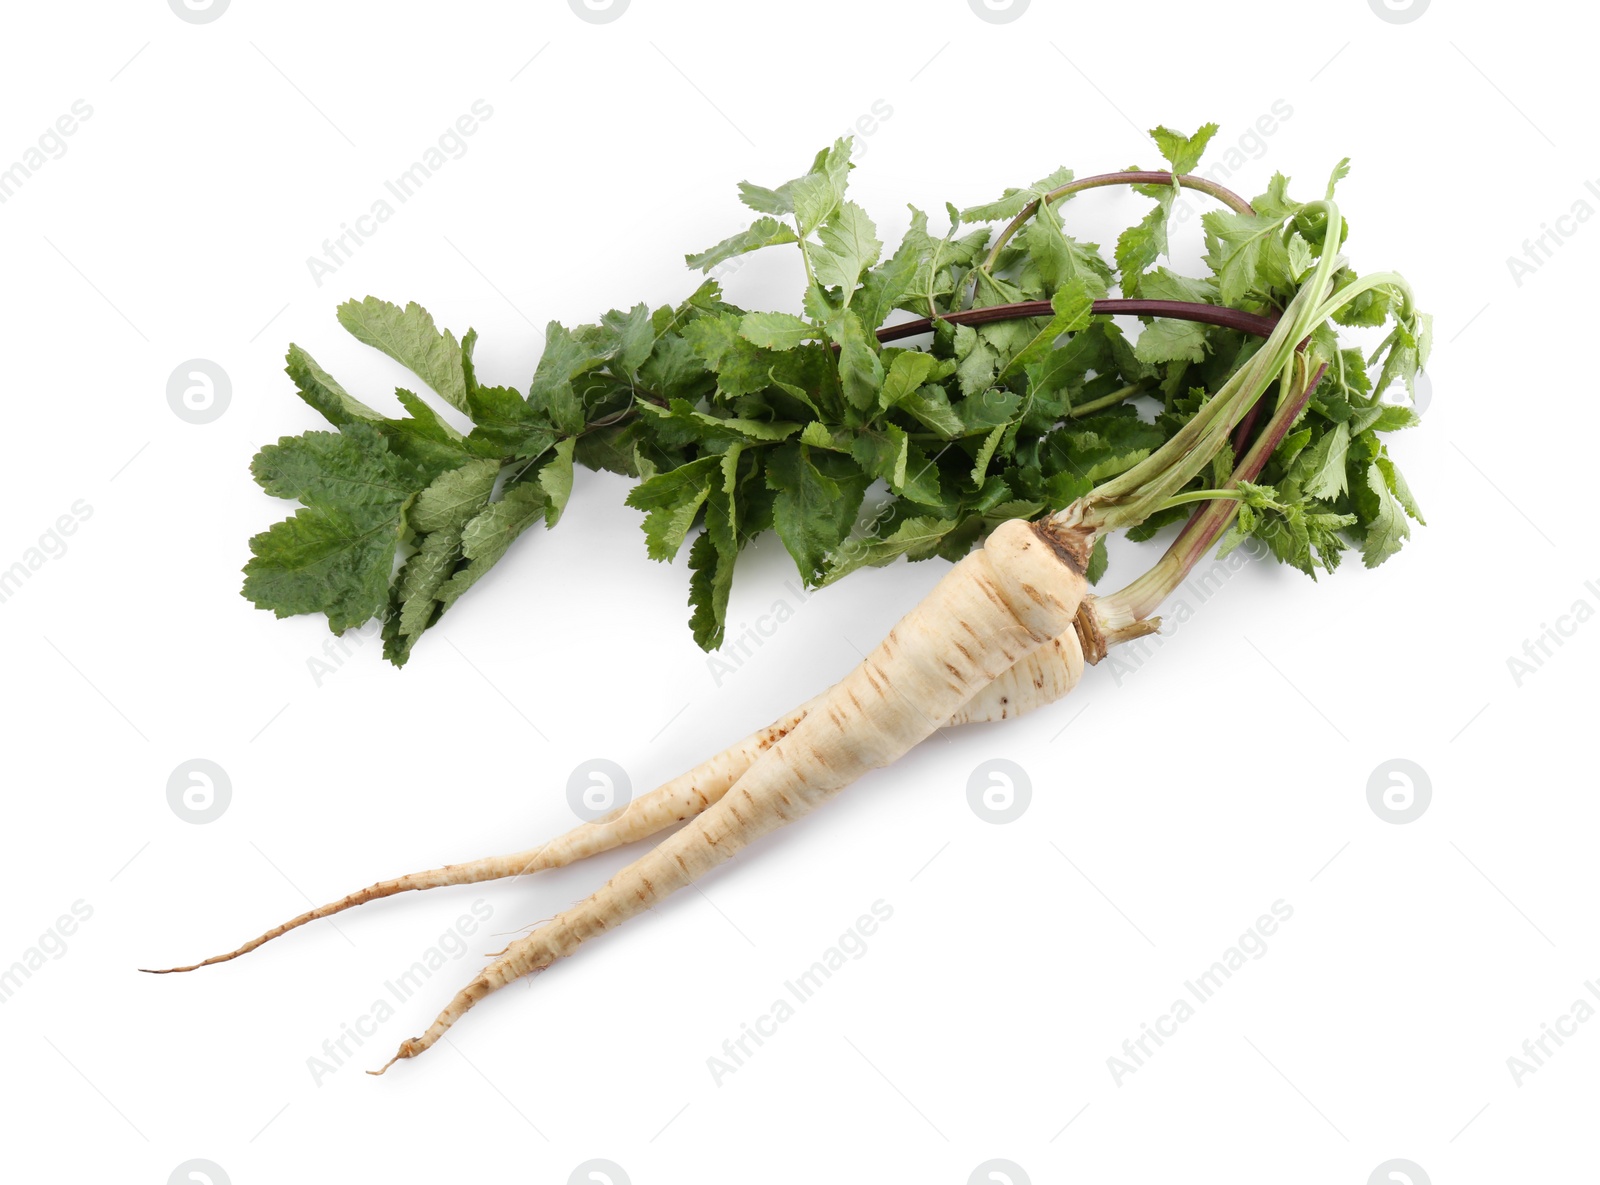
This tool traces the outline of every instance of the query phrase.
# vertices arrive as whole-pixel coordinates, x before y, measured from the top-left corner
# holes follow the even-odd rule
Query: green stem
[[[1078,418],[1121,402],[1126,398],[1142,391],[1147,386],[1142,381],[1123,387],[1107,395],[1084,404],[1072,407],[1068,414],[1068,418]]]
[[[1397,273],[1385,272],[1359,278],[1326,299],[1315,313],[1315,319],[1319,323],[1350,303],[1355,297],[1378,287],[1389,286],[1399,290],[1402,296],[1402,306],[1396,313],[1396,321],[1402,321],[1409,315],[1414,315],[1414,299],[1409,284]]]
[[[1182,505],[1196,502],[1216,500],[1242,500],[1244,496],[1243,492],[1237,489],[1215,488],[1209,488],[1192,491],[1187,491],[1173,496],[1164,501],[1157,509],[1157,513]]]

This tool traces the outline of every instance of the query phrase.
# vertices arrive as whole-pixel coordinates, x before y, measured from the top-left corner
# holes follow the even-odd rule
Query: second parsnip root
[[[761,755],[722,799],[613,878],[595,894],[510,946],[456,997],[421,1036],[404,1041],[389,1064],[424,1052],[480,1000],[504,985],[545,967],[693,881],[763,835],[808,813],[868,770],[890,764],[929,735],[1007,671],[1069,630],[1087,589],[1083,572],[1092,538],[1049,525],[1012,520],[994,531],[981,549],[964,558],[858,667],[822,696],[790,732]]]

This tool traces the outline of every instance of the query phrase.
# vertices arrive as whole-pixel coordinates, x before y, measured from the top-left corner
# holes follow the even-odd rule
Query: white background
[[[20,559],[80,499],[93,513],[1,608],[7,754],[0,967],[20,958],[79,900],[93,915],[6,1003],[6,1176],[158,1183],[199,1157],[236,1182],[487,1179],[562,1183],[581,1161],[608,1158],[634,1182],[965,1180],[981,1161],[1005,1157],[1034,1180],[1366,1182],[1379,1163],[1405,1157],[1437,1183],[1576,1180],[1592,1172],[1600,1024],[1585,1025],[1518,1086],[1506,1062],[1600,977],[1593,923],[1595,624],[1586,623],[1518,687],[1506,661],[1580,599],[1600,609],[1591,504],[1594,380],[1585,362],[1600,225],[1586,224],[1519,286],[1505,259],[1594,192],[1591,36],[1573,11],[1439,3],[1413,24],[1385,23],[1365,3],[1068,5],[1039,0],[1014,24],[986,24],[963,1],[783,5],[637,0],[614,24],[585,23],[565,3],[247,3],[199,26],[146,2],[12,6],[0,82],[0,167],[82,98],[94,114],[0,209],[7,406],[0,568]],[[1250,195],[1280,169],[1313,195],[1341,155],[1355,160],[1341,194],[1357,268],[1402,270],[1438,320],[1430,408],[1392,447],[1430,521],[1396,560],[1319,581],[1252,564],[1132,676],[1092,670],[1073,699],[1024,721],[946,734],[549,973],[491,997],[425,1058],[367,1077],[513,934],[582,897],[633,851],[525,881],[399,897],[302,931],[246,959],[181,978],[135,973],[225,949],[292,913],[387,875],[532,844],[568,827],[567,773],[603,755],[647,789],[836,679],[940,576],[940,563],[868,572],[801,603],[783,550],[769,537],[741,562],[731,615],[737,625],[788,601],[795,617],[719,686],[685,628],[686,568],[649,562],[621,478],[583,473],[561,527],[531,532],[396,672],[367,640],[318,682],[322,619],[275,620],[238,596],[246,538],[289,512],[247,477],[257,446],[320,425],[280,370],[291,339],[381,407],[402,371],[340,330],[335,304],[365,294],[425,303],[445,326],[480,329],[480,373],[525,388],[548,321],[682,298],[695,281],[679,260],[742,225],[736,181],[782,182],[880,100],[893,112],[866,141],[852,189],[893,243],[916,205],[973,204],[1065,164],[1083,173],[1157,161],[1140,128],[1220,121],[1213,162],[1280,99],[1293,110],[1229,183]],[[715,1085],[706,1063],[879,898],[894,910],[867,947],[738,1071]],[[1279,898],[1295,910],[1268,947],[1120,1086],[1106,1063]],[[479,98],[494,110],[467,146],[320,288],[305,264]],[[491,922],[343,1067],[317,1084],[307,1065],[478,900]],[[996,827],[967,807],[968,775],[995,756],[1027,769],[1034,797],[1020,821]],[[232,404],[212,424],[187,424],[167,407],[168,374],[199,356],[232,376]],[[1434,799],[1420,820],[1397,827],[1368,808],[1368,776],[1395,756],[1424,767]],[[168,808],[168,774],[198,756],[228,771],[232,805],[203,827]],[[740,304],[795,309],[798,262],[773,252],[728,279]],[[1146,203],[1106,191],[1073,203],[1072,229],[1106,244]],[[1113,585],[1154,554],[1116,555]]]

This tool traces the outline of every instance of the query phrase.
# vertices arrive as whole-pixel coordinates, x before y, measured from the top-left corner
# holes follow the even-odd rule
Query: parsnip
[[[993,531],[983,547],[958,563],[859,666],[826,693],[790,733],[760,756],[724,798],[614,877],[595,894],[510,946],[455,997],[422,1036],[405,1040],[387,1066],[425,1051],[476,1003],[499,988],[573,953],[579,946],[689,884],[761,836],[808,813],[870,769],[889,764],[933,732],[982,689],[1070,627],[1087,588],[1083,572],[1092,538],[1049,524],[1011,520]]]
[[[1396,327],[1386,342],[1385,382],[1426,362],[1429,332],[1402,280],[1388,273],[1356,279],[1337,254],[1344,224],[1330,198],[1295,207],[1293,228],[1276,228],[1289,262],[1261,274],[1225,257],[1218,291],[1243,296],[1260,312],[1146,300],[1137,312],[1206,321],[1265,336],[1159,448],[1132,459],[1064,510],[1040,522],[1007,521],[955,567],[863,662],[827,692],[623,808],[537,848],[386,880],[293,919],[237,949],[180,970],[226,961],[311,921],[399,892],[508,877],[551,868],[685,825],[617,874],[599,891],[505,949],[450,1002],[423,1034],[404,1042],[387,1066],[425,1051],[480,1000],[500,987],[543,968],[697,879],[766,833],[809,812],[871,769],[887,765],[941,726],[1009,719],[1067,695],[1109,647],[1157,628],[1150,615],[1247,502],[1253,514],[1265,507],[1316,525],[1320,549],[1335,526],[1359,521],[1303,499],[1291,480],[1286,504],[1272,488],[1251,485],[1305,408],[1317,379],[1303,350],[1327,359],[1328,345],[1313,335],[1333,315],[1367,293],[1384,304]],[[1185,503],[1205,502],[1157,566],[1116,595],[1087,597],[1084,573],[1095,540]],[[1059,290],[1044,309],[1027,304],[942,311],[953,324],[1055,313],[1056,318],[1019,357],[1035,357],[1072,323],[1073,299],[1101,314],[1115,310]],[[1243,450],[1273,385],[1281,389],[1268,423],[1226,483],[1202,475],[1229,446]],[[1135,177],[1129,173],[1075,182],[1029,205],[992,247],[984,272],[999,262],[1006,238],[1056,195]],[[739,322],[744,341],[783,351],[788,322]],[[942,314],[929,297],[930,321],[880,330],[882,340],[927,331]],[[837,439],[808,427],[804,447],[828,450]],[[838,358],[859,384],[861,357],[840,345]],[[1009,363],[995,376],[995,389],[1018,383]],[[738,468],[723,471],[722,497],[731,497]],[[1346,401],[1362,402],[1361,392],[1340,378]],[[658,535],[692,523],[655,523]],[[1382,539],[1367,559],[1393,550]],[[1362,364],[1335,352],[1338,367]],[[992,459],[993,436],[977,472]],[[786,469],[775,489],[793,484]],[[1236,212],[1256,217],[1240,198]]]

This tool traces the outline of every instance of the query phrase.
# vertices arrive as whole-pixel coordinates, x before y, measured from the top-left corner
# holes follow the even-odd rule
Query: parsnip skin
[[[1012,719],[1057,701],[1071,692],[1080,680],[1084,669],[1084,656],[1077,628],[1073,626],[1024,657],[1019,662],[977,693],[949,719],[950,726]]]
[[[579,946],[689,884],[756,839],[814,809],[869,770],[890,764],[956,714],[968,701],[1025,658],[1069,629],[1087,588],[1082,569],[1088,541],[1047,526],[1013,519],[993,531],[983,548],[960,561],[859,666],[826,693],[786,736],[766,750],[723,798],[610,880],[601,890],[515,943],[460,992],[422,1036],[404,1041],[391,1062],[424,1052],[477,1002],[499,988],[571,954]]]

